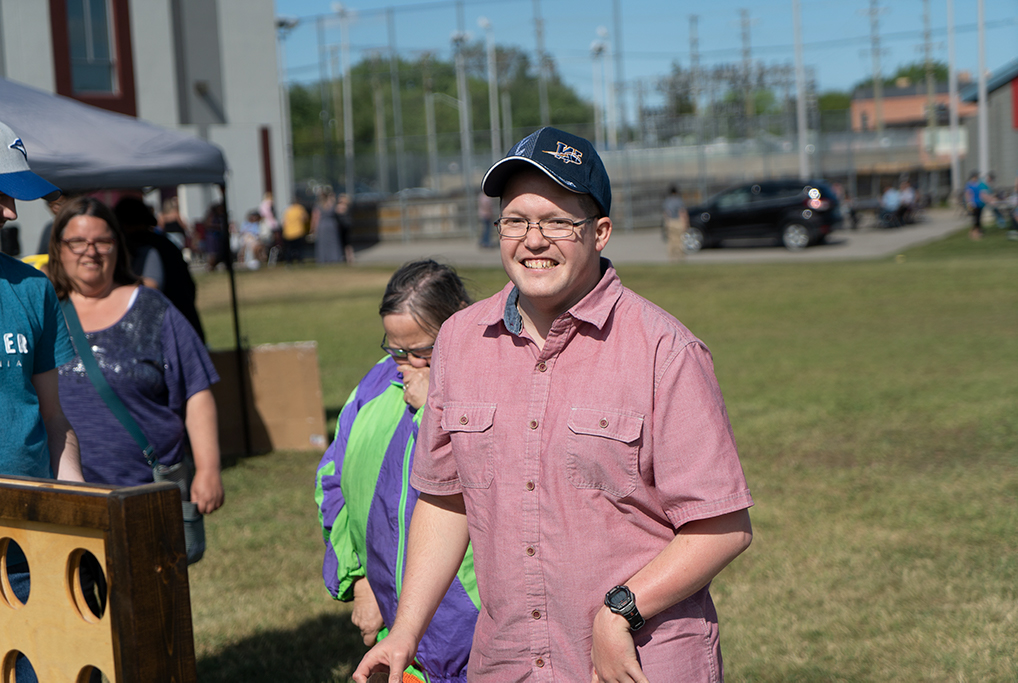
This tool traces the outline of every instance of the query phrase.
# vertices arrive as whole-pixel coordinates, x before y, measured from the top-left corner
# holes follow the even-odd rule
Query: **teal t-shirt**
[[[0,474],[47,478],[52,477],[46,431],[39,412],[39,400],[31,380],[33,376],[56,368],[72,359],[74,353],[54,289],[45,275],[34,268],[4,254],[0,254],[0,425]]]

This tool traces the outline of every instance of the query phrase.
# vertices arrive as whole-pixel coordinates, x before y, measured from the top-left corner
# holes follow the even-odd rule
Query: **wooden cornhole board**
[[[179,489],[169,482],[126,488],[76,484],[18,477],[0,477],[0,547],[16,540],[28,560],[31,583],[30,595],[24,605],[14,594],[9,583],[5,556],[0,561],[0,682],[14,683],[14,661],[19,651],[29,659],[41,683],[86,683],[94,666],[116,683],[195,682],[196,675],[186,556]],[[82,552],[91,552],[102,567],[109,587],[104,611],[98,619],[84,602],[77,573]]]
[[[316,342],[307,341],[281,344],[258,345],[243,351],[245,373],[244,382],[248,415],[249,437],[252,453],[264,453],[275,450],[324,451],[327,445],[326,428]],[[240,408],[237,364],[235,351],[213,351],[210,355],[221,380],[211,388],[216,401],[221,454],[225,457],[244,455],[243,423]]]

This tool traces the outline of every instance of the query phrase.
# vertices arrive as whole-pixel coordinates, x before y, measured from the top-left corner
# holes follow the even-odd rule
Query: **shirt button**
[[[535,489],[535,485],[533,481],[530,481],[526,482],[525,487],[527,491],[532,491]]]
[[[602,418],[599,423],[599,426],[603,429],[608,427],[608,420],[604,418]]]
[[[529,556],[534,556],[536,552],[536,550],[532,547],[527,547],[526,550],[526,554]]]
[[[544,660],[540,658],[538,658],[535,662],[536,666],[540,668],[543,668],[545,664]]]
[[[540,362],[537,367],[538,370],[542,373],[546,371],[547,367],[545,362]]]
[[[541,618],[541,614],[538,610],[534,610],[531,614],[532,618],[536,620]]]
[[[529,423],[529,427],[531,430],[535,430],[538,428],[538,424],[539,424],[537,420],[531,420]]]
[[[469,421],[467,416],[463,415],[459,420],[460,424],[464,425],[468,424]]]

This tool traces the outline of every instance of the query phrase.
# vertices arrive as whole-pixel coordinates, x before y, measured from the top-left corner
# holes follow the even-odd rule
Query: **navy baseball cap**
[[[516,143],[505,157],[494,164],[487,172],[482,181],[482,191],[490,197],[500,197],[509,179],[516,173],[526,167],[537,168],[565,189],[580,194],[590,194],[605,216],[609,215],[611,204],[611,192],[610,181],[602,161],[592,144],[584,138],[550,127],[544,127]]]
[[[26,150],[23,141],[5,124],[0,121],[0,192],[18,200],[34,200],[42,197],[55,198],[60,192],[59,188],[32,172],[29,167]]]

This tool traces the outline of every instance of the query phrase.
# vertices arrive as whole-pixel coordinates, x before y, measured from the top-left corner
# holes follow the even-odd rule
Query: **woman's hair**
[[[389,282],[379,308],[379,316],[402,313],[409,313],[420,326],[436,335],[443,322],[454,313],[472,303],[463,283],[453,268],[430,259],[409,262],[394,273]]]
[[[104,221],[110,228],[116,241],[116,258],[113,275],[114,282],[123,285],[136,284],[140,279],[131,271],[125,235],[113,212],[102,202],[91,197],[79,197],[65,203],[54,219],[49,244],[49,252],[48,273],[59,299],[65,299],[74,288],[69,276],[63,266],[61,256],[63,234],[68,223],[74,218],[81,215],[92,216]]]

